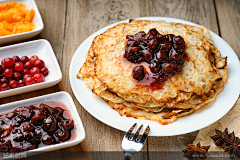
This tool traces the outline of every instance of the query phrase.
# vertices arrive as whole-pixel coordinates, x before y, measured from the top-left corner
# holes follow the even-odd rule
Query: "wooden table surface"
[[[86,141],[91,151],[122,151],[121,144],[124,132],[117,130],[104,124],[89,114],[76,99],[71,89],[69,78],[69,68],[72,56],[81,43],[89,36],[96,31],[110,24],[123,20],[137,17],[156,16],[177,18],[193,22],[204,26],[221,36],[234,50],[240,58],[240,0],[124,0],[120,1],[112,0],[35,0],[37,4],[43,19],[45,27],[44,31],[54,50],[63,73],[63,81],[67,90],[73,98],[78,111],[83,123],[86,133]],[[143,150],[148,152],[151,151],[178,151],[184,148],[195,139],[198,131],[180,136],[164,137],[149,137],[148,141]],[[156,159],[155,155],[147,154],[144,156],[137,156],[133,159]],[[238,99],[238,105],[240,102]]]

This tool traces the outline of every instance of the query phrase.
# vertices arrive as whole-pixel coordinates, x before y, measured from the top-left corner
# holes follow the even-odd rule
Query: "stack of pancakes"
[[[84,79],[86,85],[90,87],[95,94],[101,97],[110,104],[111,107],[117,111],[122,116],[132,117],[140,119],[146,119],[158,122],[165,125],[174,122],[179,117],[187,115],[199,109],[214,100],[221,91],[227,80],[227,58],[222,58],[219,51],[214,45],[209,32],[205,27],[199,27],[178,23],[168,23],[164,21],[130,20],[130,23],[121,23],[108,30],[94,39],[86,57],[86,61],[77,75],[77,78]],[[140,85],[132,78],[132,69],[139,64],[132,63],[126,60],[123,56],[125,52],[126,42],[126,35],[133,35],[141,31],[147,33],[151,28],[156,28],[160,34],[164,35],[169,34],[179,35],[184,38],[185,42],[184,63],[181,72],[175,75],[164,82],[161,89],[153,89],[144,85]]]

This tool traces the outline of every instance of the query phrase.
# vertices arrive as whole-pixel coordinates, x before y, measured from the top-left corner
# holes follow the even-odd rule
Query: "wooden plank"
[[[179,1],[171,0],[158,1],[152,0],[145,0],[141,5],[141,16],[154,16],[169,17],[182,19],[186,20],[205,26],[209,29],[218,34],[218,29],[216,17],[214,8],[214,4],[212,0],[211,1],[205,0],[183,0]],[[155,151],[179,151],[187,146],[187,144],[192,143],[196,136],[198,131],[184,135],[165,137],[149,137],[149,159],[157,159],[159,155]]]
[[[221,36],[234,50],[237,54],[240,59],[240,23],[239,25],[240,17],[240,0],[229,1],[227,0],[215,0],[216,7],[218,16],[220,30]]]
[[[94,0],[90,1],[86,0],[70,0],[68,4],[67,12],[66,29],[65,37],[64,42],[64,52],[63,65],[65,69],[63,71],[64,83],[68,91],[72,96],[77,107],[79,113],[82,119],[86,133],[86,139],[88,144],[91,151],[122,151],[121,144],[122,139],[125,133],[110,127],[99,121],[89,114],[79,103],[76,99],[71,89],[69,81],[69,72],[68,68],[70,64],[72,56],[81,43],[89,36],[96,31],[106,26],[118,21],[126,19],[140,16],[140,8],[138,0],[130,1],[129,0],[121,1]],[[142,159],[147,159],[143,155],[142,157],[138,156]],[[147,149],[145,146],[145,152]]]

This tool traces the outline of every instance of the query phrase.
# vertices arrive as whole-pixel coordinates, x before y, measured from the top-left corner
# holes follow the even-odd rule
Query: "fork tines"
[[[143,135],[139,141],[140,142],[144,143],[143,142],[147,139],[148,134],[150,131],[150,129],[148,125],[143,134]],[[137,130],[135,134],[134,135],[130,140],[136,141],[139,134],[143,126],[142,124]],[[129,130],[125,135],[125,138],[129,139],[130,136],[135,127],[136,127],[137,123],[135,123]]]

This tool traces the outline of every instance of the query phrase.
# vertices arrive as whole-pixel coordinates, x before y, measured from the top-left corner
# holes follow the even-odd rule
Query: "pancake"
[[[179,117],[187,115],[199,109],[203,106],[209,103],[215,99],[217,94],[219,94],[227,80],[227,58],[222,58],[219,51],[214,45],[209,32],[205,27],[195,27],[188,25],[177,23],[169,23],[162,21],[145,21],[133,20],[129,23],[122,23],[110,29],[104,33],[96,37],[93,42],[86,57],[86,61],[77,75],[77,78],[84,79],[86,85],[90,87],[95,94],[101,97],[110,104],[110,106],[122,115],[143,119],[147,119],[158,122],[162,124],[168,124],[173,122]],[[131,73],[132,68],[137,65],[128,61],[123,57],[126,41],[126,35],[132,35],[140,31],[148,32],[152,28],[156,28],[162,34],[168,34],[181,35],[184,39],[186,43],[184,55],[185,61],[182,68],[182,72],[165,81],[162,88],[153,90],[146,86],[142,85],[136,85]]]

